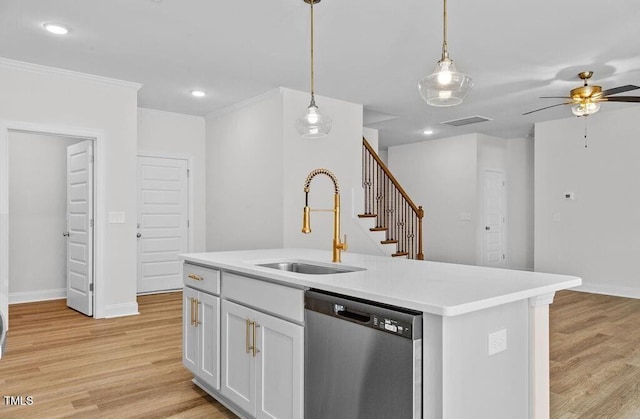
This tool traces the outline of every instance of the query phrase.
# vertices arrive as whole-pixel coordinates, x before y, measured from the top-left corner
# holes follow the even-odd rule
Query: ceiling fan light
[[[329,117],[322,115],[319,111],[317,106],[313,100],[307,109],[307,110],[301,117],[296,120],[295,127],[302,139],[319,139],[327,136],[331,129],[332,125],[332,121]]]
[[[600,110],[600,103],[596,102],[589,102],[585,103],[580,103],[576,105],[572,106],[572,112],[574,115],[579,117],[586,116],[596,113]]]

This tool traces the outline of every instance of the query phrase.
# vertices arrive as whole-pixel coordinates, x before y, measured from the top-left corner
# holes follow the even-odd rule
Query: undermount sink
[[[290,272],[315,275],[320,275],[344,273],[366,270],[364,268],[349,266],[327,266],[304,262],[284,261],[282,262],[278,262],[259,264],[255,266],[265,267]]]

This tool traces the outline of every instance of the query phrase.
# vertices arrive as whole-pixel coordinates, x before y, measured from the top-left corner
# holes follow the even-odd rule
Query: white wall
[[[19,132],[9,132],[9,139],[9,231],[10,237],[9,260],[9,303],[66,297],[66,239],[62,234],[67,230],[66,215],[66,182],[67,146],[77,143],[79,139]],[[34,255],[37,255],[37,263],[34,263]]]
[[[356,212],[362,212],[363,202],[356,197],[361,191],[362,106],[322,97],[315,98],[321,110],[333,119],[333,131],[323,140],[301,140],[293,125],[309,104],[308,94],[287,89],[278,89],[222,112],[207,116],[207,247],[208,251],[263,248],[302,247],[325,249],[330,252],[332,241],[332,213],[312,213],[312,233],[308,235],[301,234],[302,211],[304,206],[304,182],[310,171],[321,167],[332,171],[338,179],[341,195],[341,232],[348,235],[349,252],[380,254],[379,250],[354,219]],[[311,182],[310,205],[314,208],[333,208],[333,185],[327,176],[319,175]]]
[[[632,105],[620,110],[603,111],[588,118],[588,148],[584,147],[584,119],[575,117],[535,124],[535,270],[575,275],[583,278],[583,290],[640,298],[640,284],[637,277],[640,272],[640,189],[637,182],[640,177],[640,108]],[[563,195],[568,192],[575,192],[575,200],[566,200]]]
[[[508,266],[513,269],[526,270],[533,270],[534,266],[534,142],[532,137],[511,139],[507,140],[507,190],[508,202],[507,213],[508,227],[507,232]]]
[[[425,260],[469,264],[476,264],[477,194],[477,134],[470,134],[461,136],[433,140],[388,148],[389,168],[415,203],[423,206],[425,213],[423,224]],[[471,213],[471,221],[460,220],[461,213]]]
[[[98,238],[97,254],[102,255],[102,260],[97,261],[96,274],[99,278],[96,287],[97,298],[95,312],[97,317],[125,315],[137,313],[136,292],[136,215],[136,165],[137,143],[136,139],[137,99],[138,84],[124,82],[8,60],[0,58],[0,120],[4,121],[5,127],[16,121],[38,127],[58,128],[62,131],[88,131],[100,133],[100,138],[97,145],[96,164],[98,187],[96,191],[101,208],[97,208],[96,230],[102,234]],[[121,224],[107,224],[109,211],[125,212],[125,222]],[[1,202],[0,207],[4,224],[7,217],[7,202]],[[3,176],[0,169],[0,184]]]
[[[259,248],[278,248],[283,246],[283,137],[282,116],[283,96],[279,89],[265,95],[222,112],[208,115],[206,121],[206,204],[207,222],[206,251],[233,250]]]
[[[137,114],[138,152],[144,154],[165,155],[169,157],[191,159],[190,178],[192,183],[191,204],[190,212],[194,215],[190,220],[190,225],[193,236],[193,247],[190,252],[201,252],[205,251],[206,228],[205,193],[206,163],[205,142],[206,138],[205,129],[205,119],[201,117],[160,111],[143,108],[138,108]]]
[[[531,140],[517,139],[504,139],[478,134],[469,134],[461,136],[432,140],[389,148],[389,167],[416,204],[424,207],[425,213],[424,222],[425,259],[437,261],[467,264],[481,264],[484,240],[483,201],[484,193],[482,180],[485,170],[496,169],[504,172],[506,181],[507,234],[505,241],[507,268],[533,270],[533,149]],[[471,215],[471,221],[463,220],[463,212]]]

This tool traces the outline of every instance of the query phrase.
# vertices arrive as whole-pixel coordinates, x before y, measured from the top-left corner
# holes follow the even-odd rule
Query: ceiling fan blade
[[[548,98],[565,99],[573,99],[570,97],[566,97],[550,96],[545,96],[543,97],[539,97],[542,98]]]
[[[633,90],[640,89],[640,87],[639,86],[631,85],[624,85],[626,86],[622,86],[605,90],[602,92],[601,96],[607,96],[625,92]]]
[[[614,97],[609,97],[603,98],[599,101],[614,102],[640,102],[640,96],[612,96]]]
[[[564,102],[566,103],[562,103],[549,106],[541,108],[531,111],[522,114],[522,115],[526,115],[543,110],[544,110],[555,107],[570,104],[574,103],[572,102]]]

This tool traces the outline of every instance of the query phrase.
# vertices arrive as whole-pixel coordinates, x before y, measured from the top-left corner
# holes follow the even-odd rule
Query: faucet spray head
[[[305,206],[304,209],[303,218],[303,222],[302,233],[307,234],[311,233],[310,222],[310,210],[309,206]]]

